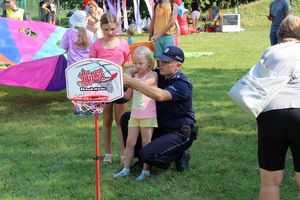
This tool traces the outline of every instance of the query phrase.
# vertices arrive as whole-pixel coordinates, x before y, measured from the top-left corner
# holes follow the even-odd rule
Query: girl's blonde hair
[[[113,23],[117,24],[117,20],[115,15],[108,11],[109,12],[104,13],[101,18],[100,21],[100,25]]]
[[[290,14],[281,22],[279,30],[277,34],[279,41],[282,41],[283,39],[288,38],[300,40],[300,16],[296,15],[294,15]]]
[[[85,28],[77,27],[76,28],[78,31],[77,41],[74,42],[76,43],[74,43],[76,47],[81,49],[85,49],[89,47],[89,41],[87,35],[86,29]]]
[[[133,53],[133,59],[135,59],[137,55],[138,56],[143,56],[147,61],[150,67],[151,70],[152,68],[153,70],[155,61],[152,55],[152,53],[150,49],[148,47],[144,46],[140,46],[136,48]]]

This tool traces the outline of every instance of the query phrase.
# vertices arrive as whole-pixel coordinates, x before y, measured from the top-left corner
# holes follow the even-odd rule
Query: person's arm
[[[164,27],[160,33],[158,33],[154,38],[153,36],[153,41],[156,41],[157,40],[169,30],[174,24],[177,18],[177,14],[178,16],[177,12],[178,12],[177,10],[178,8],[176,3],[173,4],[173,9],[171,17],[169,23]]]
[[[61,48],[65,49],[67,52],[69,48],[69,46],[68,33],[67,35],[68,29],[63,36],[61,40],[61,45],[60,43]]]
[[[42,5],[42,9],[46,11],[48,13],[50,13],[50,11],[47,7],[47,5],[49,4],[45,3]]]
[[[285,17],[289,15],[291,10],[291,7],[288,1],[284,1],[286,2],[285,5]]]
[[[272,14],[271,13],[271,8],[272,2],[269,7],[269,15],[267,17],[269,21],[273,21],[273,17],[274,18]]]
[[[123,79],[124,85],[131,88],[136,90],[153,99],[156,101],[168,101],[172,100],[172,96],[170,92],[166,90],[161,89],[155,86],[150,86],[143,82],[143,81],[135,79],[126,74],[123,74]]]
[[[133,90],[134,89],[128,88],[127,89],[124,93],[124,94],[123,98],[128,100],[132,98]]]
[[[149,76],[144,82],[145,84],[151,86],[151,85],[156,86],[157,84],[158,76],[156,72],[152,72]]]
[[[154,27],[155,15],[155,4],[152,9],[152,18],[150,23],[149,32],[149,40],[150,42],[153,35],[154,31]]]
[[[123,46],[124,44],[124,49],[123,53],[124,59],[123,63],[121,63],[121,66],[124,67],[129,67],[133,66],[132,60],[131,57],[131,53],[127,40],[121,40],[120,42],[121,42]]]

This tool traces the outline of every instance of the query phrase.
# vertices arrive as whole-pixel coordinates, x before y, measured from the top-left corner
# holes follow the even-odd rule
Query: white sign
[[[67,97],[72,100],[72,98],[80,96],[108,96],[107,102],[111,102],[118,99],[123,97],[123,86],[122,67],[112,62],[102,59],[92,58],[80,61],[73,64],[68,67],[65,72],[66,76],[66,81]]]
[[[242,30],[240,27],[240,14],[223,14],[222,19],[222,32],[238,32]]]

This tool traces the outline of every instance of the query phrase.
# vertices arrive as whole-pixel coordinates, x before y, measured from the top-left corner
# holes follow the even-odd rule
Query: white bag
[[[250,71],[235,83],[228,93],[228,95],[237,105],[246,110],[250,112],[256,117],[267,107],[272,100],[285,85],[291,80],[297,77],[293,75],[289,76],[279,76],[277,73],[266,68],[263,63],[264,61],[262,58],[257,64],[252,67]]]

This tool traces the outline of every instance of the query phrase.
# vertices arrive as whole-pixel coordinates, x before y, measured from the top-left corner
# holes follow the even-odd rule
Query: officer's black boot
[[[189,153],[185,151],[180,159],[176,160],[175,163],[177,171],[183,171],[187,169],[188,169],[189,165],[190,158],[190,154]]]

